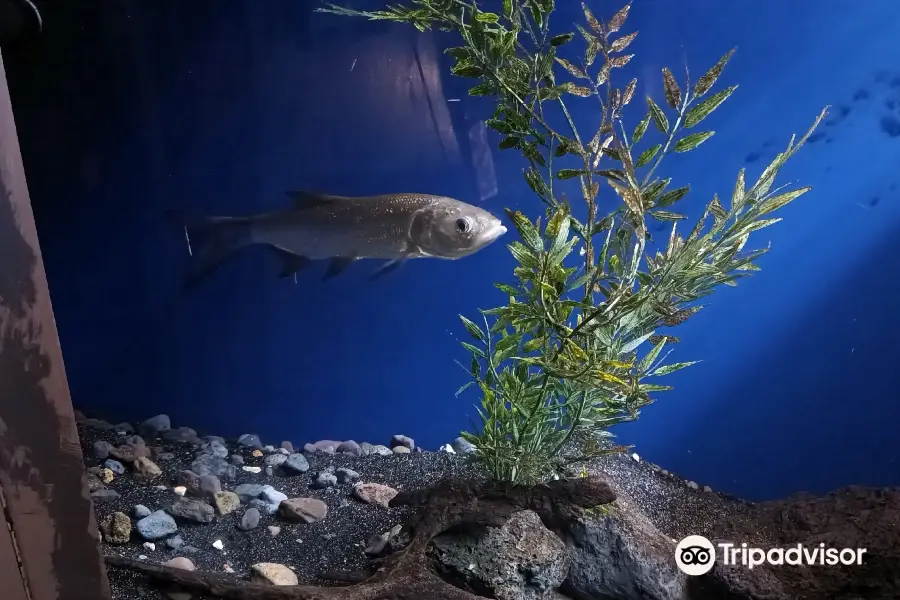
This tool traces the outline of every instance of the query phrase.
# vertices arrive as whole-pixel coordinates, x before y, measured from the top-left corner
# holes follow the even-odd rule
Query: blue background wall
[[[40,40],[4,53],[73,400],[77,407],[119,419],[138,419],[165,411],[178,423],[226,436],[256,430],[267,440],[353,439],[380,442],[399,431],[434,449],[467,427],[475,395],[453,396],[467,376],[452,361],[465,356],[454,339],[463,333],[456,317],[506,300],[491,284],[509,278],[513,262],[501,243],[461,261],[419,261],[374,284],[365,280],[373,265],[356,265],[342,277],[322,285],[320,266],[291,281],[277,281],[274,258],[263,250],[244,252],[192,295],[180,292],[187,257],[182,237],[160,217],[167,207],[207,213],[251,213],[284,206],[286,189],[317,189],[351,195],[415,190],[455,196],[501,214],[504,206],[535,214],[541,207],[522,181],[520,155],[493,151],[488,165],[475,159],[490,103],[468,100],[464,83],[450,77],[440,49],[457,40],[402,27],[315,14],[295,0],[236,2],[72,2],[43,7],[47,30]],[[678,331],[677,359],[706,361],[669,378],[677,390],[661,396],[639,421],[617,431],[642,456],[703,484],[758,500],[802,490],[823,492],[848,483],[899,484],[900,407],[896,316],[900,162],[900,4],[891,1],[788,3],[772,0],[731,2],[727,12],[713,13],[708,1],[636,1],[626,29],[640,31],[630,72],[642,79],[638,94],[660,94],[659,70],[668,65],[679,75],[685,58],[698,76],[732,46],[740,47],[720,83],[742,85],[734,97],[708,121],[718,134],[694,153],[667,159],[662,172],[694,187],[682,209],[695,218],[715,191],[728,194],[741,164],[755,177],[794,132],[803,132],[823,105],[834,105],[829,122],[784,172],[784,178],[816,189],[783,211],[785,222],[756,235],[756,245],[774,244],[759,276],[711,297],[708,308]],[[561,31],[582,18],[574,2],[555,17]],[[577,120],[592,126],[593,102],[572,100]],[[619,8],[601,2],[600,15]]]

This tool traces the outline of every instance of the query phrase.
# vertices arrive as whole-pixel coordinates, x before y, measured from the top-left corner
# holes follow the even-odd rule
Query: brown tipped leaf
[[[734,48],[727,52],[714,66],[701,77],[696,84],[693,92],[696,97],[700,97],[710,90],[720,76],[726,65],[734,53],[736,49]]]
[[[666,101],[669,106],[674,109],[677,109],[681,103],[682,98],[681,91],[671,71],[667,68],[663,68],[662,71],[665,94]]]

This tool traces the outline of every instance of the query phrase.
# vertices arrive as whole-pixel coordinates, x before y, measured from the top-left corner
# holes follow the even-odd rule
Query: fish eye
[[[458,218],[455,223],[456,228],[459,233],[468,233],[471,229],[471,223],[469,219],[465,218]]]

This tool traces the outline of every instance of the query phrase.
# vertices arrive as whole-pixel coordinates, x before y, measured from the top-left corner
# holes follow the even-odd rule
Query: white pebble
[[[634,453],[631,455],[633,459],[634,460],[637,462],[640,462],[640,458],[638,454],[636,453]]]
[[[148,557],[145,555],[142,554],[138,556],[139,561],[140,560],[148,560]]]
[[[142,546],[146,548],[149,550],[154,551],[155,549],[155,544],[151,542],[144,542]]]
[[[262,471],[261,467],[255,466],[243,466],[242,469],[247,472],[254,473],[259,473]]]
[[[187,490],[186,486],[175,486],[177,487],[173,488],[174,493],[180,496],[184,496],[185,495]]]
[[[221,540],[217,540],[212,543],[213,547],[219,550],[222,550],[224,546],[223,542]]]
[[[226,563],[223,568],[223,570],[227,573],[234,573],[234,569],[232,568],[230,564]]]
[[[453,454],[455,454],[455,450],[453,448],[450,444],[446,444],[440,447],[441,451]]]

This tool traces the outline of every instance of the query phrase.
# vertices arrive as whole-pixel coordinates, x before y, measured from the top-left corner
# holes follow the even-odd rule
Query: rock
[[[360,446],[358,443],[352,440],[341,442],[336,449],[336,453],[351,454],[357,456],[362,454]]]
[[[240,466],[244,464],[244,459],[241,455],[235,454],[234,454],[230,456],[230,460],[233,465]]]
[[[288,456],[280,453],[274,453],[264,457],[263,464],[268,467],[279,467],[287,460]]]
[[[407,454],[411,452],[410,448],[409,448],[405,446],[394,446],[392,449],[392,453],[397,454]]]
[[[475,445],[470,442],[462,437],[458,437],[452,442],[452,446],[457,453],[463,454],[467,453],[474,452],[476,449]]]
[[[210,523],[214,518],[214,511],[213,507],[199,500],[188,498],[180,498],[166,510],[170,515],[186,520],[198,523]]]
[[[694,490],[697,490],[699,487],[697,483],[693,481],[688,481],[686,484],[688,487]]]
[[[257,466],[246,466],[246,465],[242,467],[243,471],[251,473],[258,474],[262,471],[262,468]]]
[[[686,577],[677,567],[674,559],[675,543],[657,529],[643,513],[626,497],[619,495],[616,503],[586,511],[580,519],[564,523],[559,533],[569,549],[570,565],[566,586],[575,597],[612,597],[623,600],[681,600]]]
[[[112,544],[125,544],[130,540],[131,530],[131,519],[123,513],[119,512],[114,512],[100,521],[99,527],[103,535],[104,540]]]
[[[220,478],[220,480],[229,482],[234,480],[237,474],[237,469],[235,465],[229,463],[226,459],[208,454],[200,454],[191,464],[191,471],[199,475],[214,475]]]
[[[266,445],[261,449],[266,453],[272,453],[276,450],[274,446],[270,445]]]
[[[267,529],[271,537],[276,537],[280,534],[281,530],[281,528],[277,526],[269,525]]]
[[[160,414],[144,421],[140,424],[138,428],[142,436],[150,439],[154,438],[160,433],[169,430],[171,427],[170,419],[168,415]]]
[[[308,453],[316,453],[318,452],[330,454],[334,454],[338,446],[340,446],[341,442],[332,440],[321,440],[313,443],[308,443],[304,445],[304,451]]]
[[[442,567],[467,583],[471,589],[488,589],[497,600],[543,600],[564,581],[569,570],[566,545],[542,524],[539,515],[527,510],[514,513],[502,527],[489,527],[475,534],[443,534],[433,539],[433,556]]]
[[[120,497],[120,494],[114,490],[102,488],[90,493],[91,500],[95,502],[100,502],[116,500]]]
[[[292,443],[289,441],[284,441],[281,443],[281,447],[289,453],[293,453],[294,449]]]
[[[121,475],[125,473],[125,467],[120,462],[113,459],[107,459],[104,463],[104,467],[112,472],[117,475]]]
[[[195,444],[200,444],[201,441],[195,430],[187,427],[181,427],[165,431],[163,431],[161,436],[163,440],[172,443]]]
[[[375,445],[371,447],[370,454],[373,454],[383,456],[392,456],[393,454],[392,450],[386,446],[382,445]]]
[[[353,470],[346,468],[338,468],[335,473],[338,483],[344,484],[348,483],[352,483],[359,479],[360,475],[359,473]]]
[[[260,484],[251,484],[241,484],[236,487],[234,491],[243,503],[249,503],[250,501],[259,497],[263,490],[263,486]]]
[[[249,507],[244,513],[239,524],[239,528],[244,531],[249,531],[256,528],[259,524],[261,516],[259,510],[254,507]]]
[[[157,454],[156,455],[157,460],[162,462],[174,460],[175,458],[175,454],[171,452],[162,451]]]
[[[445,452],[451,454],[455,454],[455,450],[453,448],[451,444],[443,444],[439,449],[440,451]]]
[[[311,523],[323,520],[327,515],[327,506],[323,501],[313,498],[297,497],[299,498],[292,498],[282,501],[279,506],[279,514],[287,520],[297,522]]]
[[[261,449],[255,449],[251,451],[251,456],[255,458],[260,458],[264,456],[264,454]]]
[[[162,471],[158,465],[149,458],[145,457],[138,457],[133,464],[136,476],[145,480],[153,479],[161,475]]]
[[[163,563],[164,566],[192,571],[194,571],[195,567],[192,561],[185,557],[177,556]]]
[[[407,436],[399,434],[392,435],[392,438],[390,444],[391,449],[398,447],[404,447],[411,451],[415,449],[415,443],[413,439]]]
[[[112,429],[119,433],[123,435],[128,434],[134,433],[134,430],[131,424],[127,422],[122,422],[112,426]]]
[[[187,487],[185,486],[177,486],[173,488],[173,492],[177,495],[180,496],[184,496],[187,492]]]
[[[317,476],[311,487],[315,489],[322,489],[331,487],[337,484],[337,477],[333,473],[324,471],[317,474]]]
[[[294,586],[298,585],[298,579],[295,573],[285,566],[277,563],[258,563],[251,566],[251,581],[258,583],[266,583],[281,586]]]
[[[287,499],[287,495],[277,490],[270,485],[264,485],[258,497],[263,501],[274,506],[277,510],[277,507],[282,501]]]
[[[238,439],[238,444],[245,447],[256,449],[261,449],[263,446],[259,437],[257,434],[243,434]]]
[[[146,506],[141,504],[138,504],[133,507],[133,514],[136,519],[141,519],[146,517],[150,515],[152,511]]]
[[[142,441],[138,444],[132,443],[128,443],[109,449],[109,455],[114,458],[124,463],[131,463],[141,457],[148,457],[152,454],[150,450]]]
[[[114,474],[112,470],[104,467],[97,470],[97,475],[103,484],[107,484],[111,483],[114,479]]]
[[[138,532],[144,539],[152,541],[159,540],[175,533],[178,529],[177,525],[173,518],[163,510],[159,510],[152,513],[148,516],[137,521],[135,525]]]
[[[211,498],[216,494],[222,491],[221,483],[218,477],[214,475],[202,475],[198,477],[197,486],[197,492],[200,498]]]
[[[92,473],[87,473],[86,480],[89,492],[93,493],[98,490],[103,488],[103,484],[97,475]]]
[[[389,508],[389,502],[397,495],[398,491],[390,486],[376,483],[359,483],[354,486],[353,491],[355,496],[366,503],[377,504],[385,508]]]
[[[217,539],[212,544],[212,546],[218,550],[222,551],[224,547],[224,543],[221,540]]]
[[[213,500],[218,513],[222,516],[226,515],[234,511],[241,505],[241,501],[239,497],[235,492],[229,491],[221,491],[213,494]]]
[[[177,550],[181,549],[184,545],[184,541],[180,535],[175,535],[165,540],[166,546],[173,550]]]
[[[222,442],[212,439],[203,443],[200,447],[200,453],[210,455],[217,458],[225,458],[230,455],[228,449]]]
[[[106,459],[109,455],[110,451],[114,446],[108,442],[103,440],[98,440],[93,445],[93,452],[95,457],[102,460]]]
[[[310,466],[306,458],[303,454],[296,453],[288,456],[286,460],[283,464],[283,468],[288,471],[299,474],[307,472],[309,470]]]

